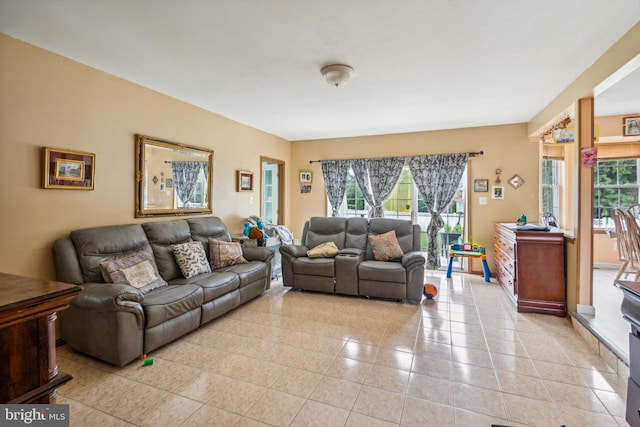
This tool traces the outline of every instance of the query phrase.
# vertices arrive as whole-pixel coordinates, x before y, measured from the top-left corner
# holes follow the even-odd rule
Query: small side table
[[[0,272],[0,344],[0,403],[14,404],[55,404],[58,392],[56,388],[70,380],[72,376],[58,370],[55,343],[55,328],[56,312],[66,309],[73,298],[83,289],[79,286],[49,280],[35,279]]]
[[[482,263],[485,282],[490,282],[490,272],[486,258],[486,253],[485,247],[479,247],[477,251],[466,251],[461,249],[462,245],[455,244],[450,247],[449,253],[449,259],[447,271],[446,278],[451,278],[453,263],[454,258],[459,257],[480,258]]]

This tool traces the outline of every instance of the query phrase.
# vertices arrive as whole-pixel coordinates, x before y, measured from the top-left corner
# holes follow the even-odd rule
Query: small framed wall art
[[[635,136],[640,135],[640,116],[635,116],[631,117],[623,117],[623,136]]]
[[[474,182],[474,192],[488,192],[489,190],[488,182],[489,183],[488,179],[475,179]]]
[[[238,170],[237,173],[237,192],[249,192],[253,191],[253,172],[247,171],[242,171]]]
[[[299,177],[300,183],[303,184],[311,184],[312,182],[312,172],[308,171],[301,171]]]
[[[503,200],[504,198],[504,186],[492,186],[491,198],[494,199],[499,200]]]
[[[518,189],[525,181],[517,174],[508,180],[509,185],[511,185],[514,189]]]
[[[43,147],[42,152],[42,187],[46,189],[59,189],[90,190],[94,190],[95,162],[95,154],[70,150]]]

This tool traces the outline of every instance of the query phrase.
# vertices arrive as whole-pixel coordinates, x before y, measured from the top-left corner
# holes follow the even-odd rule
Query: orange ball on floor
[[[438,289],[435,285],[430,283],[425,283],[423,291],[423,295],[428,299],[432,299],[436,297],[438,293]]]

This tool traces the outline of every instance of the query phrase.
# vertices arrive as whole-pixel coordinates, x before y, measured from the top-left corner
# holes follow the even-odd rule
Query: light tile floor
[[[495,424],[514,426],[624,426],[626,383],[601,357],[595,354],[571,326],[569,319],[537,314],[519,314],[495,279],[485,284],[481,276],[456,273],[448,281],[442,272],[427,272],[426,280],[440,285],[438,299],[412,304],[293,291],[276,282],[267,293],[171,344],[150,354],[155,363],[144,368],[139,360],[119,369],[75,352],[64,345],[57,350],[60,370],[74,374],[74,380],[60,388],[59,403],[70,404],[71,426],[219,426],[488,426]]]
[[[621,289],[613,285],[618,269],[613,267],[602,266],[594,267],[593,274],[593,305],[595,309],[595,316],[589,316],[583,315],[583,318],[587,320],[589,328],[606,341],[608,346],[624,360],[628,362],[629,356],[629,346],[628,335],[630,331],[630,324],[622,316],[621,309],[621,305],[623,298],[623,293]],[[632,277],[623,277],[624,280],[632,280]]]

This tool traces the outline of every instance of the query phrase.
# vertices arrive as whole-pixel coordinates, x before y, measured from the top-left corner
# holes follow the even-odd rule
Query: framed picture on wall
[[[623,118],[623,136],[633,136],[640,135],[640,116],[635,116],[631,117],[627,117]]]
[[[308,184],[312,183],[312,172],[308,171],[301,171],[300,174],[299,179],[301,184]]]
[[[503,186],[492,186],[491,197],[492,199],[503,200],[504,198],[504,191],[505,187]]]
[[[489,191],[488,184],[489,183],[488,179],[475,179],[474,182],[474,192],[487,192]]]
[[[253,172],[247,171],[237,171],[237,192],[249,192],[253,191]]]
[[[42,187],[46,189],[59,189],[90,190],[94,190],[95,162],[95,154],[76,151],[43,147],[42,152]]]

